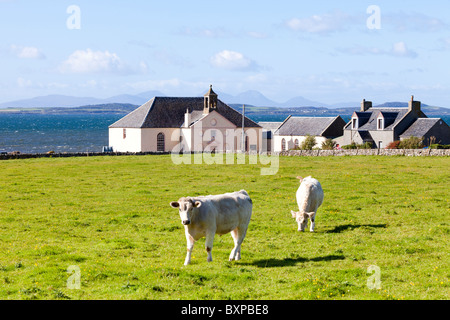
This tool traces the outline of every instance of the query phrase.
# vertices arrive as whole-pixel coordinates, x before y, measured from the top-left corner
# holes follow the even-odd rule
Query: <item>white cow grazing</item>
[[[224,235],[222,234],[231,233],[235,245],[229,257],[230,261],[240,259],[240,255],[241,245],[245,237],[252,212],[252,201],[245,189],[237,192],[215,195],[192,197],[185,197],[181,198],[176,202],[171,202],[170,205],[175,208],[179,208],[179,211],[182,223],[185,227],[185,232],[187,243],[187,253],[184,265],[188,265],[191,260],[191,255],[195,241],[203,237],[206,237],[205,245],[208,256],[206,261],[212,261],[212,252],[213,242],[215,234]]]
[[[305,178],[297,177],[300,181],[300,185],[296,193],[296,198],[299,209],[298,213],[291,210],[292,217],[295,218],[298,223],[298,231],[304,231],[306,227],[308,222],[308,217],[311,221],[310,230],[313,233],[315,225],[315,216],[317,211],[319,207],[323,202],[324,196],[323,190],[319,181],[310,176]]]

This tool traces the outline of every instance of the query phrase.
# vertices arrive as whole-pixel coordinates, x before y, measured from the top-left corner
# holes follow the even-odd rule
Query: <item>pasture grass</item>
[[[276,175],[260,176],[261,164],[174,165],[168,155],[145,156],[64,158],[0,161],[0,299],[282,299],[449,299],[450,275],[449,263],[450,205],[449,201],[450,159],[446,157],[380,157],[375,156],[313,157],[280,157],[280,168]],[[253,215],[242,248],[242,260],[227,262],[233,243],[230,235],[216,236],[213,249],[213,262],[207,264],[203,238],[195,244],[191,266],[183,266],[186,250],[184,230],[176,210],[168,203],[181,197],[237,191],[245,188],[253,199]],[[295,192],[298,187],[297,175],[311,175],[321,181],[325,194],[325,200],[316,217],[316,232],[299,233],[289,211],[296,208]],[[366,272],[371,264],[380,267],[380,289],[367,287],[368,280],[378,275]],[[80,289],[70,289],[67,283],[74,275],[66,272],[71,265],[80,269]]]

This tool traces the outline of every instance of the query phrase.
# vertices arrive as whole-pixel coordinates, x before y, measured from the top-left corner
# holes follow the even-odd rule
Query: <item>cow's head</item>
[[[175,201],[170,203],[171,207],[178,208],[179,210],[181,221],[183,225],[188,225],[191,223],[191,219],[193,214],[193,209],[196,208],[200,207],[202,203],[199,201],[195,201],[191,198],[187,197],[189,198],[180,198],[176,203]]]
[[[308,219],[310,219],[313,217],[314,213],[315,212],[298,212],[291,210],[292,219],[293,218],[295,218],[298,224],[298,231],[304,231],[307,225],[308,221]]]

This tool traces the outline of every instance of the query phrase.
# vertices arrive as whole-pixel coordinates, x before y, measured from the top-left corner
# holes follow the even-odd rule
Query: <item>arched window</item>
[[[284,151],[286,150],[286,140],[283,138],[281,142],[281,150]]]
[[[164,133],[158,133],[157,138],[157,151],[160,152],[164,152],[165,150],[165,137]]]

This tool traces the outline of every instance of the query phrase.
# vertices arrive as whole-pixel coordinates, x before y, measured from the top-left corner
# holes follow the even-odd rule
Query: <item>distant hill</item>
[[[7,108],[35,108],[76,107],[80,106],[93,105],[117,103],[123,103],[141,105],[156,96],[166,96],[163,92],[153,90],[140,93],[135,95],[127,94],[118,95],[104,99],[89,97],[78,97],[63,95],[53,95],[41,96],[28,99],[24,99],[2,103],[0,103],[0,109]],[[271,100],[258,91],[254,90],[249,90],[233,96],[229,94],[217,91],[220,99],[227,104],[244,104],[268,107],[304,107],[308,106],[323,107],[329,107],[325,104],[320,102],[310,100],[300,96],[292,98],[282,103]],[[201,97],[204,93],[197,95]]]
[[[29,99],[18,100],[0,104],[0,112],[19,113],[52,113],[56,114],[85,113],[107,113],[126,114],[143,104],[155,96],[165,96],[165,94],[159,91],[147,91],[135,95],[125,94],[118,95],[104,99],[100,99],[91,97],[77,97],[61,95],[54,95],[42,96]],[[258,91],[254,90],[250,90],[241,93],[235,96],[222,92],[216,91],[220,99],[237,110],[241,112],[242,105],[246,104],[246,115],[252,115],[260,117],[267,116],[274,116],[278,119],[291,115],[298,116],[348,116],[360,108],[360,102],[339,103],[328,105],[299,96],[290,99],[285,102],[281,103],[276,102],[268,98]],[[450,109],[422,104],[422,109],[428,117],[450,115]],[[407,107],[407,102],[387,102],[373,107],[393,108],[397,107]],[[204,93],[199,94],[201,97]]]
[[[41,96],[32,98],[0,103],[0,109],[9,108],[69,108],[80,107],[90,105],[123,104],[130,104],[141,105],[143,104],[155,96],[166,96],[159,91],[148,91],[134,95],[126,94],[118,95],[104,99],[89,97],[79,97],[63,95],[53,95]]]

